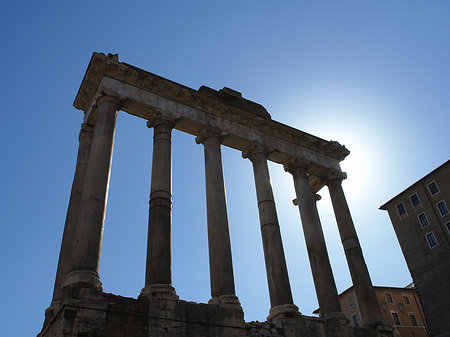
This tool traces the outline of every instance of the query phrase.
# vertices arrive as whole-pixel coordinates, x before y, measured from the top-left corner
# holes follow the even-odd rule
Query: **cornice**
[[[78,109],[83,110],[85,113],[91,109],[95,95],[103,77],[109,77],[174,101],[208,113],[215,116],[244,125],[249,125],[261,132],[277,137],[281,139],[317,152],[337,160],[342,161],[350,152],[342,145],[334,141],[326,141],[320,138],[278,122],[271,119],[270,115],[260,104],[244,99],[240,93],[228,88],[217,91],[213,89],[202,86],[198,91],[179,84],[125,63],[119,63],[117,55],[98,53],[94,53],[92,57],[73,105]]]

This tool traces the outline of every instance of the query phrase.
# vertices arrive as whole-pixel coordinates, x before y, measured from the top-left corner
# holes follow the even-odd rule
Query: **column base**
[[[266,319],[270,321],[278,320],[286,316],[291,317],[300,317],[303,315],[299,312],[299,308],[294,304],[286,304],[282,305],[274,306],[269,310],[269,314]]]
[[[73,271],[68,274],[65,279],[62,285],[62,288],[68,287],[80,284],[81,285],[86,285],[99,291],[103,292],[102,285],[99,274],[97,272],[89,270],[76,270],[78,271]]]
[[[160,298],[170,300],[178,300],[179,298],[177,294],[176,293],[175,288],[168,284],[154,284],[146,286],[141,290],[139,297],[140,298]]]
[[[51,322],[53,318],[61,308],[61,301],[59,300],[54,300],[56,301],[52,301],[50,305],[45,311],[45,317],[44,326],[45,326],[50,322]]]
[[[345,325],[349,323],[349,320],[346,318],[344,313],[342,312],[330,312],[332,313],[327,313],[319,316],[327,321],[332,321],[336,322],[340,324],[345,324]]]
[[[211,304],[218,305],[225,308],[233,308],[242,310],[241,304],[237,296],[235,295],[222,295],[218,297],[212,297],[208,302],[208,304]]]
[[[50,305],[45,311],[45,315],[46,317],[50,317],[54,315],[54,313],[58,310],[61,305],[61,300],[53,300]]]

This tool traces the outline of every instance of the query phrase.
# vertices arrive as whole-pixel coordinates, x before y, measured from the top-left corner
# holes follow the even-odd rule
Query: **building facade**
[[[390,287],[383,287],[375,286],[374,288],[380,307],[383,316],[394,328],[398,335],[402,337],[429,337],[425,324],[424,316],[413,285],[404,288]],[[340,294],[341,305],[344,313],[352,326],[361,326],[364,322],[360,315],[355,293],[352,286]]]
[[[450,275],[450,160],[442,165],[381,206],[380,209],[388,212],[412,277],[422,306],[431,336],[436,337],[450,336],[450,290],[448,283]]]

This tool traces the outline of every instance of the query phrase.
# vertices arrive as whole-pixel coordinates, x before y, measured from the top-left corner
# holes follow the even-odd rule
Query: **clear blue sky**
[[[65,217],[75,166],[78,133],[83,114],[71,106],[93,52],[118,53],[120,60],[196,89],[203,85],[218,89],[227,86],[243,93],[244,97],[264,105],[274,119],[328,140],[336,140],[346,145],[352,153],[341,165],[349,177],[344,187],[372,278],[375,285],[406,286],[411,280],[387,214],[377,207],[449,158],[450,93],[450,2],[446,1],[162,1],[113,1],[17,1],[4,3],[0,11],[2,123],[0,137],[1,164],[0,215],[0,287],[2,294],[0,320],[4,336],[34,336],[40,331],[51,296]],[[136,298],[144,284],[146,240],[153,132],[144,121],[121,112],[118,117],[101,264],[101,277],[105,291]],[[174,131],[173,147],[173,284],[182,299],[205,303],[210,298],[206,232],[203,151],[191,136]],[[223,148],[223,156],[237,293],[244,307],[246,320],[264,320],[269,310],[269,303],[251,163],[234,150]],[[294,196],[292,178],[278,165],[270,165],[294,300],[304,314],[310,314],[317,306],[298,210],[290,203]],[[351,283],[327,191],[323,189],[319,209],[338,289],[344,291]]]

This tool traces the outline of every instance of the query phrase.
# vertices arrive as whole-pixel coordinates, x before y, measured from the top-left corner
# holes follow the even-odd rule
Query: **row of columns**
[[[93,131],[84,125],[80,134],[80,143],[76,169],[63,238],[53,298],[55,305],[61,300],[63,288],[81,284],[101,290],[101,284],[98,272],[113,145],[116,116],[120,106],[119,99],[104,95],[97,102],[97,120]],[[154,134],[146,272],[145,285],[140,296],[152,296],[174,299],[178,298],[172,285],[171,258],[172,196],[171,178],[172,166],[171,134],[177,120],[160,115],[148,122],[148,126],[154,128]],[[204,145],[208,235],[211,289],[211,303],[240,307],[235,291],[221,152],[221,144],[224,136],[216,130],[204,129],[196,139],[196,143]],[[267,162],[270,151],[255,143],[242,154],[252,162],[254,174],[271,307],[268,318],[273,318],[281,314],[300,315],[293,301]],[[294,158],[285,164],[285,170],[292,174],[321,316],[327,319],[345,320],[341,307],[314,198],[309,185],[307,173],[307,163]],[[341,237],[363,320],[367,324],[379,324],[383,321],[341,184],[343,176],[338,174],[328,174],[325,181],[329,189]]]

